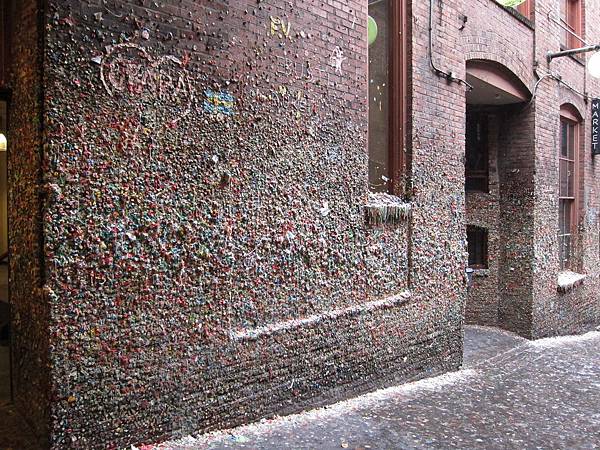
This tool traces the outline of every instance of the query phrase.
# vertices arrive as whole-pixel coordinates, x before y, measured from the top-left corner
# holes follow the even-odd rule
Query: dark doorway
[[[0,0],[0,402],[11,399],[11,383],[10,346],[11,310],[9,302],[8,219],[8,146],[7,142],[10,92],[9,81],[11,58],[13,23],[11,19],[14,9],[18,2],[14,0]]]

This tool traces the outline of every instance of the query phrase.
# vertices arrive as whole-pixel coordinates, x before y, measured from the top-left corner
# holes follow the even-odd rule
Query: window
[[[487,229],[471,225],[467,225],[467,232],[468,262],[469,267],[474,268],[488,268],[488,231]]]
[[[560,21],[563,28],[561,36],[561,48],[568,49],[580,47],[585,44],[581,37],[582,33],[582,15],[581,0],[560,0]]]
[[[487,116],[484,114],[467,111],[466,120],[465,166],[465,186],[467,191],[473,191],[488,192],[489,184],[488,128]]]
[[[576,232],[577,216],[577,185],[578,143],[579,125],[571,118],[567,118],[563,116],[561,119],[561,139],[559,157],[559,226],[558,233],[560,270],[572,268],[573,244],[573,238]]]
[[[404,62],[405,44],[405,1],[385,0],[369,0],[368,7],[369,47],[368,51],[369,137],[369,188],[373,192],[399,193],[399,177],[404,170],[405,159],[404,154],[404,126],[406,114],[405,86],[406,68]]]
[[[529,19],[532,19],[533,14],[533,0],[525,0],[525,1],[517,6],[517,10],[524,16]]]

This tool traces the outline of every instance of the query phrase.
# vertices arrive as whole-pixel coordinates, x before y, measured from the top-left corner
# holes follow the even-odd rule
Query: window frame
[[[408,16],[408,0],[389,0],[391,37],[389,44],[388,60],[390,65],[389,80],[388,147],[388,165],[389,183],[386,192],[401,197],[404,193],[405,184],[404,175],[409,172],[409,159],[407,153],[408,112],[409,96],[408,81],[408,29],[409,25]],[[367,76],[367,92],[369,88],[370,77]],[[367,67],[370,62],[367,56]]]
[[[533,19],[533,13],[534,7],[533,0],[526,0],[522,3],[516,6],[516,8],[519,13],[528,19],[531,20]]]
[[[480,226],[468,224],[467,227],[467,243],[468,263],[468,267],[474,269],[489,269],[489,229]],[[478,261],[471,263],[472,253],[468,250],[473,246],[479,243],[481,244],[481,251],[475,253],[481,253],[481,262]],[[468,239],[470,235],[478,236],[477,242],[472,242]]]
[[[560,39],[560,46],[561,50],[565,50],[582,47],[585,43],[583,32],[583,9],[582,0],[560,0],[561,4],[559,19],[562,28],[563,28]]]
[[[477,111],[467,111],[466,127],[465,162],[465,192],[472,193],[489,193],[489,185],[490,165],[489,156],[490,152],[489,145],[489,120],[488,116],[485,112]],[[481,145],[478,150],[484,158],[485,168],[481,172],[469,170],[468,164],[468,152],[470,145],[470,133],[469,122],[475,123],[480,127],[481,137],[480,141]],[[469,188],[469,179],[481,179],[485,181],[485,189],[479,189]]]
[[[559,268],[561,271],[574,269],[576,259],[574,254],[575,244],[579,222],[580,182],[580,174],[581,140],[582,120],[566,105],[561,107],[560,116],[560,135],[558,153],[559,178],[558,183],[558,227],[557,232],[558,244]],[[571,177],[572,183],[572,196],[567,196],[561,195],[561,184],[563,179],[561,169],[561,161],[565,161],[568,167],[570,161],[573,165],[573,173]],[[567,147],[567,157],[562,156],[562,144],[563,128],[565,125],[571,130],[573,139],[573,159],[568,157],[570,151]],[[561,233],[564,228],[561,215],[562,203],[570,202],[570,225],[568,233]],[[569,236],[569,250],[567,259],[563,257],[564,238]],[[571,143],[570,136],[567,131],[567,145]],[[570,189],[567,186],[567,194]]]

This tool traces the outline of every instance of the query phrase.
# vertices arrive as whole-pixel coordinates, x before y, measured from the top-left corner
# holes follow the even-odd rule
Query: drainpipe
[[[456,74],[451,71],[447,72],[439,68],[434,64],[433,57],[433,6],[434,0],[430,0],[429,7],[429,30],[428,55],[430,66],[436,75],[446,79],[450,82],[454,82],[465,85],[469,91],[473,89],[473,86],[466,81],[457,77]]]

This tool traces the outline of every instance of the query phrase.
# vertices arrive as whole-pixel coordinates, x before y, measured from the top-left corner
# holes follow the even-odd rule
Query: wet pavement
[[[495,328],[476,326],[466,326],[464,333],[463,364],[463,368],[469,368],[485,362],[490,359],[514,349],[528,342],[526,339],[512,333]]]
[[[485,327],[466,327],[465,364],[463,370],[438,377],[383,390],[328,407],[222,432],[144,448],[170,449],[365,449],[600,449],[600,332],[595,332],[580,336],[549,339],[531,342],[505,332]]]
[[[212,434],[186,438],[165,444],[140,446],[143,450],[155,449],[186,450],[217,449],[362,449],[600,449],[600,332],[530,342],[509,333],[487,327],[467,327],[465,333],[465,362],[462,371],[382,390],[327,407]],[[0,449],[36,449],[35,442],[25,433],[26,429],[10,405],[0,403]]]

